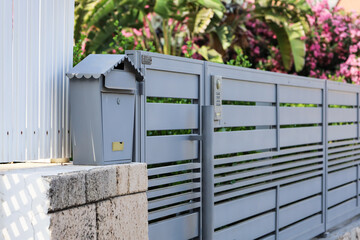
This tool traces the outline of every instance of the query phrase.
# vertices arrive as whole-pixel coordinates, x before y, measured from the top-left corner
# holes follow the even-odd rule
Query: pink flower
[[[352,45],[352,47],[351,45],[349,49],[350,53],[355,53],[359,50],[358,49],[357,45]]]
[[[130,32],[125,31],[127,30],[122,30],[121,32],[124,37],[131,37],[134,35]]]
[[[185,45],[184,44],[181,48],[183,54],[186,54],[187,52],[187,46]]]
[[[133,29],[134,34],[138,36],[142,36],[142,31],[135,29]]]

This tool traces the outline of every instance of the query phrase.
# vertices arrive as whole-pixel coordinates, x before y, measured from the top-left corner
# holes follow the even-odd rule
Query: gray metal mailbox
[[[143,81],[142,74],[135,69],[131,61],[124,55],[90,55],[72,69],[67,75],[70,79],[70,117],[74,164],[89,165],[102,165],[128,162],[132,161],[133,155],[135,100],[135,95],[137,91],[137,81]]]

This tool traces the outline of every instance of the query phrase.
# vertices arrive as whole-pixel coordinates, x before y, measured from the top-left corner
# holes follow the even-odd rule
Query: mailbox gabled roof
[[[144,78],[142,73],[134,66],[133,62],[129,59],[127,55],[109,54],[90,54],[67,73],[65,74],[71,79],[75,77],[78,78],[86,77],[84,78],[98,78],[102,75],[106,76],[105,75],[111,71],[121,63],[126,62],[130,64],[133,69],[138,80],[143,80]]]

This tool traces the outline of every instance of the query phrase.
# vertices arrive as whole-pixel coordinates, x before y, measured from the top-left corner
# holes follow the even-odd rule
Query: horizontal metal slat
[[[328,200],[328,207],[331,207],[339,203],[356,196],[357,191],[356,189],[356,185],[358,185],[354,182],[344,186],[334,189],[328,192],[327,198]]]
[[[299,202],[280,209],[279,214],[279,227],[281,228],[291,224],[297,221],[317,213],[321,211],[322,207],[322,197],[320,196],[316,196]]]
[[[350,105],[354,106],[357,105],[357,98],[356,93],[352,92],[337,91],[329,90],[328,93],[328,104],[331,105]]]
[[[322,141],[322,127],[318,126],[316,127],[306,127],[292,128],[288,128],[280,129],[280,146],[283,147],[299,145],[315,143],[318,143]]]
[[[323,233],[323,229],[322,216],[323,215],[319,214],[306,219],[301,221],[279,232],[279,239],[283,240],[294,239],[308,239],[306,236],[308,231],[312,231],[310,233],[309,240],[321,233]]]
[[[290,203],[322,192],[322,179],[321,177],[317,177],[311,179],[284,186],[280,187],[279,192],[279,204],[280,206],[285,205]]]
[[[332,148],[327,150],[328,154],[332,154],[334,153],[347,151],[356,150],[360,150],[360,145],[356,145],[346,146],[346,145],[342,147]]]
[[[150,212],[149,213],[148,220],[151,221],[160,218],[168,216],[174,214],[184,212],[186,211],[195,209],[200,207],[200,202],[191,202],[193,203],[188,203],[167,208]]]
[[[322,104],[322,90],[320,89],[297,87],[283,85],[279,85],[279,101],[282,103],[287,103],[318,104]]]
[[[273,235],[267,235],[266,237],[262,237],[261,240],[276,240],[274,233]]]
[[[171,162],[183,160],[198,159],[198,141],[194,141],[190,140],[188,135],[172,135],[170,136],[155,136],[146,138],[146,163],[151,164]]]
[[[276,190],[269,190],[268,191],[262,192],[231,201],[215,205],[214,212],[214,222],[215,228],[217,228],[239,221],[248,217],[256,215],[270,210],[276,207],[275,199],[276,201]]]
[[[355,166],[359,164],[360,164],[360,161],[352,161],[350,162],[337,165],[332,165],[328,166],[328,172],[332,171],[336,171],[339,170],[344,169]]]
[[[193,199],[200,198],[201,194],[200,192],[192,192],[190,193],[186,193],[168,197],[151,201],[149,201],[148,205],[148,209],[150,210],[156,208],[163,207],[167,205],[170,205],[175,204],[181,202],[188,201]]]
[[[197,129],[199,124],[198,121],[199,106],[195,104],[177,104],[155,103],[147,103],[146,108],[146,118],[147,130],[159,130],[182,129]]]
[[[360,213],[360,209],[357,207],[353,208],[349,206],[349,208],[345,208],[346,210],[346,211],[341,213],[341,209],[340,208],[339,214],[333,218],[328,220],[328,224],[329,228],[333,228],[333,227],[343,223],[347,220],[351,219],[354,217],[358,216]],[[353,204],[354,199],[349,200],[353,203],[350,204]],[[343,206],[342,204],[338,206]],[[355,199],[355,203],[356,205],[356,201]]]
[[[258,169],[246,171],[247,172],[236,173],[230,174],[223,177],[215,177],[214,183],[219,183],[232,180],[248,177],[265,174],[270,173],[277,171],[285,170],[302,166],[305,166],[310,165],[321,162],[324,160],[321,158],[317,158],[315,159],[308,160],[302,161],[298,161],[286,164],[278,165],[265,168]]]
[[[293,182],[307,179],[312,178],[312,177],[321,175],[323,173],[322,170],[320,171],[316,171],[309,173],[304,173],[300,175],[292,176],[275,180],[270,182],[257,184],[257,185],[245,188],[238,190],[239,189],[232,190],[228,192],[222,193],[216,193],[215,196],[215,202],[217,202],[229,199],[243,195],[255,192],[264,190],[275,187],[278,185],[281,185]],[[216,192],[216,187],[215,190]]]
[[[328,212],[328,219],[331,220],[341,216],[342,215],[348,212],[350,212],[356,209],[356,199],[352,199],[350,200],[345,202],[341,204],[329,209]]]
[[[357,125],[353,124],[354,125],[334,125],[328,126],[328,140],[331,141],[345,139],[353,138],[357,137]]]
[[[322,108],[320,107],[280,107],[280,116],[279,120],[280,125],[299,124],[308,124],[321,123],[322,121]]]
[[[354,165],[355,165],[360,161],[360,157],[358,154],[357,156],[345,157],[337,160],[333,160],[329,161],[328,166],[328,167],[332,167],[332,166],[340,164],[349,162],[353,164]]]
[[[150,70],[154,70],[165,71],[169,73],[173,72],[177,73],[192,74],[203,74],[204,68],[204,62],[197,60],[188,58],[184,58],[175,56],[146,52],[141,53],[141,55],[146,55],[151,57],[151,65],[144,64],[143,66],[146,72]],[[130,50],[131,54],[135,54],[135,51]]]
[[[274,180],[278,178],[281,178],[289,176],[316,170],[320,169],[322,167],[319,165],[314,165],[316,166],[312,166],[300,168],[293,170],[283,171],[285,172],[273,173],[273,174],[255,178],[256,179],[249,179],[243,180],[233,184],[215,187],[215,193],[219,193],[218,192],[230,190],[236,188],[245,187],[245,186],[263,182],[263,181]]]
[[[158,97],[181,98],[198,99],[199,89],[199,75],[172,72],[155,70],[151,70],[147,69],[146,74],[146,96]]]
[[[358,85],[350,84],[345,83],[336,81],[327,81],[327,87],[329,91],[337,91],[347,93],[355,93],[360,91],[360,89]]]
[[[201,174],[199,173],[187,173],[185,174],[181,174],[168,177],[164,177],[160,178],[150,179],[149,182],[148,186],[151,187],[173,183],[178,182],[195,179],[200,178]]]
[[[253,162],[245,163],[232,166],[217,168],[215,168],[214,173],[215,174],[219,174],[228,172],[233,171],[237,171],[246,169],[251,168],[267,166],[273,164],[278,164],[284,162],[293,161],[295,160],[308,158],[313,157],[320,156],[323,154],[320,152],[312,152],[308,153],[300,154],[284,157],[280,157],[272,159],[272,158],[264,160],[256,160],[256,157]]]
[[[259,83],[244,81],[233,80],[225,78],[223,78],[222,87],[223,92],[222,95],[223,100],[238,101],[264,102],[275,102],[275,85],[273,84]]]
[[[359,144],[360,142],[359,140],[354,140],[350,139],[352,140],[346,140],[335,142],[329,142],[328,146],[329,148],[329,149],[342,146],[346,146],[352,144]]]
[[[353,108],[328,108],[328,123],[341,122],[356,122],[357,120],[357,109]]]
[[[201,187],[201,183],[199,182],[189,182],[191,183],[187,183],[175,185],[159,189],[152,190],[148,190],[147,193],[148,199],[154,198],[162,196],[176,193],[180,192],[187,191],[195,189],[199,189]]]
[[[253,126],[272,125],[276,125],[276,110],[274,106],[248,106],[226,105],[222,105],[222,120],[219,126],[221,127],[244,126]]]
[[[187,163],[185,164],[172,165],[170,166],[159,167],[148,169],[148,176],[158,175],[168,173],[180,171],[184,171],[188,170],[197,169],[201,167],[201,164],[199,163]]]
[[[327,180],[328,182],[328,189],[330,189],[344,184],[353,181],[355,181],[357,176],[357,172],[356,174],[357,169],[356,167],[352,167],[346,169],[330,173],[329,172]]]
[[[214,232],[214,240],[234,239],[235,240],[246,240],[255,239],[262,236],[267,234],[275,230],[275,212],[272,212],[253,218],[243,222],[221,230]]]
[[[208,72],[214,75],[220,75],[224,78],[239,81],[246,81],[258,83],[274,84],[294,86],[308,88],[313,88],[324,89],[326,80],[303,77],[292,75],[282,74],[273,72],[263,71],[247,68],[241,68],[241,74],[239,74],[239,67],[235,66],[221,64],[217,63],[207,62]],[[356,87],[356,85],[351,85],[350,90],[353,86]]]
[[[268,130],[253,130],[245,131],[223,132],[216,132],[214,135],[214,154],[216,155],[229,153],[233,153],[245,151],[250,151],[263,149],[274,148],[276,145],[276,132],[273,128]],[[243,140],[246,139],[246,141]]]
[[[200,226],[199,227],[200,220],[200,216],[198,212],[169,219],[155,223],[149,224],[149,239],[160,240],[170,240],[168,239],[176,240],[191,239],[199,236],[199,232]]]
[[[321,150],[320,154],[321,153],[323,152],[323,146],[321,145],[317,145],[313,146],[300,147],[285,149],[275,152],[262,152],[251,154],[237,156],[233,157],[219,158],[215,159],[215,166],[218,165],[226,164],[236,162],[246,161],[249,160],[265,158],[274,157],[279,157],[285,155],[296,153],[297,154],[303,152],[319,150]]]
[[[331,160],[344,157],[348,156],[352,156],[360,153],[360,148],[359,150],[353,151],[349,151],[333,154],[329,155],[328,159]]]

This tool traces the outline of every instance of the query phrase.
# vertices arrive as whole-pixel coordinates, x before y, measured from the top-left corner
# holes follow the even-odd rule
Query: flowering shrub
[[[310,25],[310,31],[305,38],[306,42],[306,60],[304,69],[300,73],[296,73],[300,75],[346,82],[360,84],[360,16],[354,13],[347,13],[339,8],[330,9],[327,0],[324,0],[318,3],[314,4],[309,1],[313,14],[306,16]],[[276,72],[286,72],[282,65],[281,57],[277,43],[276,37],[266,24],[258,20],[249,19],[246,23],[248,31],[249,47],[246,51],[249,55],[256,68]],[[295,73],[293,69],[287,73]]]
[[[304,11],[300,17],[304,17],[309,26],[304,36],[300,38],[306,49],[305,64],[301,71],[296,72],[293,63],[284,68],[284,59],[275,32],[264,22],[266,18],[259,18],[257,0],[245,0],[240,4],[225,5],[224,18],[218,16],[214,9],[198,5],[193,6],[191,0],[186,9],[193,9],[198,17],[191,19],[191,15],[181,15],[177,16],[178,12],[174,13],[176,18],[169,16],[165,18],[157,13],[152,5],[145,5],[144,9],[146,13],[136,20],[138,25],[143,27],[125,26],[119,26],[118,21],[114,21],[114,28],[111,42],[101,43],[109,46],[106,51],[110,53],[122,53],[128,49],[139,49],[192,58],[209,60],[216,62],[222,62],[270,71],[294,74],[338,81],[360,84],[360,16],[354,13],[347,13],[339,8],[330,9],[327,0],[315,3],[311,0],[307,0],[312,11]],[[75,50],[76,56],[74,62],[80,61],[87,54],[85,46],[90,41],[87,37],[82,40],[82,47],[77,46]],[[229,11],[233,5],[237,7]],[[302,5],[298,7],[307,9]],[[286,5],[286,0],[281,3]],[[294,23],[290,22],[289,26]]]

